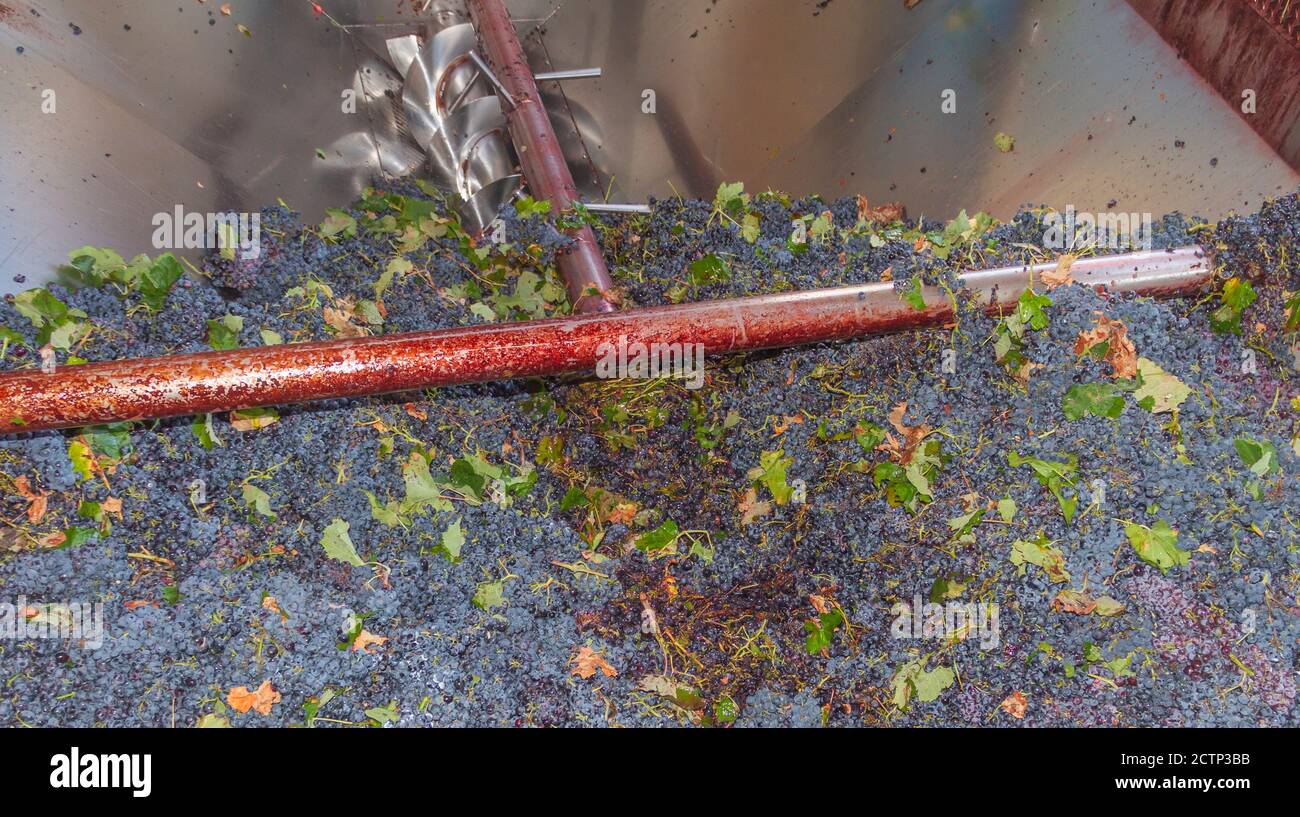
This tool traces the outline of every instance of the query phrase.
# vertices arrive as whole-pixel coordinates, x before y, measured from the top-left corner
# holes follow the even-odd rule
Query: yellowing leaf
[[[102,470],[93,451],[82,436],[68,442],[68,455],[74,469],[82,481],[88,480]]]
[[[228,718],[214,713],[210,713],[200,717],[195,724],[195,728],[230,728],[231,726]]]
[[[1108,596],[1103,596],[1096,599],[1096,607],[1094,611],[1097,615],[1109,617],[1117,615],[1123,612],[1125,607],[1122,603]]]
[[[1140,558],[1148,563],[1160,568],[1164,572],[1175,566],[1185,566],[1190,563],[1191,554],[1177,546],[1178,532],[1162,519],[1157,519],[1156,523],[1150,527],[1134,523],[1125,523],[1125,533]]]
[[[1137,358],[1137,370],[1140,384],[1133,394],[1139,405],[1154,413],[1168,412],[1178,407],[1191,394],[1191,389],[1175,376],[1165,371],[1151,360],[1144,358]]]
[[[1125,607],[1122,603],[1108,596],[1094,597],[1083,591],[1068,589],[1059,592],[1052,602],[1052,609],[1079,615],[1086,615],[1094,613],[1100,616],[1114,616],[1123,612]]]
[[[279,421],[279,414],[272,409],[257,408],[232,411],[230,415],[230,421],[233,428],[242,432],[257,430],[267,427]]]
[[[1062,551],[1051,546],[1047,541],[1037,540],[1033,541],[1023,540],[1016,540],[1012,546],[1010,561],[1019,567],[1019,574],[1023,575],[1026,569],[1024,565],[1033,564],[1043,568],[1052,583],[1064,583],[1070,581],[1070,574],[1066,568],[1064,555]]]

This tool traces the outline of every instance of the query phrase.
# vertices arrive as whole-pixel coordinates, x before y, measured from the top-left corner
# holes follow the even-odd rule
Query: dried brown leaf
[[[1017,719],[1023,719],[1027,710],[1027,700],[1025,695],[1020,691],[1016,691],[1005,698],[1001,705],[1002,710]]]
[[[359,632],[352,645],[351,651],[355,652],[359,651],[368,653],[372,652],[369,648],[372,646],[381,646],[390,639],[373,634],[363,629]]]
[[[895,406],[888,416],[889,422],[903,437],[901,444],[892,434],[887,434],[884,442],[877,446],[877,450],[885,451],[895,458],[900,464],[905,465],[909,463],[915,451],[926,436],[933,432],[933,428],[927,424],[908,427],[903,421],[908,405],[905,401]]]
[[[905,207],[899,202],[891,202],[872,208],[865,196],[858,195],[856,200],[858,220],[865,222],[891,222],[901,220],[905,217]]]
[[[571,673],[585,680],[592,678],[598,670],[607,677],[614,677],[618,674],[616,669],[602,656],[589,647],[584,646],[579,648],[574,659],[574,667]]]
[[[1040,278],[1048,290],[1074,282],[1070,270],[1078,255],[1070,253],[1066,253],[1059,256],[1056,267],[1043,273]]]
[[[1099,312],[1096,315],[1096,324],[1094,328],[1081,333],[1076,340],[1074,350],[1076,355],[1083,355],[1099,344],[1106,343],[1107,347],[1104,360],[1112,365],[1114,378],[1132,378],[1137,376],[1137,353],[1134,345],[1127,335],[1127,328],[1121,321],[1111,319]]]
[[[227,697],[227,703],[239,713],[246,713],[252,709],[264,715],[270,715],[272,706],[281,700],[281,694],[273,689],[270,680],[265,680],[257,690],[251,692],[244,686],[235,687],[230,690]]]
[[[351,315],[348,311],[326,306],[323,310],[323,317],[326,324],[336,331],[338,337],[349,338],[363,337],[368,335],[368,330],[352,323],[350,319]]]
[[[618,502],[608,514],[607,519],[610,523],[628,525],[635,516],[638,509],[636,504],[631,502]]]
[[[739,505],[741,513],[741,525],[750,525],[756,520],[771,513],[772,509],[771,503],[765,500],[761,501],[757,499],[757,490],[751,487],[745,493]]]
[[[1097,604],[1094,599],[1085,593],[1070,589],[1060,590],[1052,602],[1052,610],[1072,613],[1078,615],[1088,615],[1096,609]]]
[[[45,516],[48,506],[48,493],[44,491],[37,492],[32,489],[27,477],[23,475],[18,477],[14,481],[15,487],[23,498],[27,499],[29,503],[27,510],[28,521],[32,524],[38,524]]]

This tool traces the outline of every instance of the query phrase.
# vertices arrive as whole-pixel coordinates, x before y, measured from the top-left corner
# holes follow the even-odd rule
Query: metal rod
[[[536,73],[534,76],[535,81],[539,82],[544,81],[556,81],[572,79],[591,78],[600,78],[602,75],[602,68],[598,67],[591,68],[571,69]]]
[[[476,51],[470,50],[467,55],[475,65],[478,73],[485,75],[493,86],[498,94],[503,97],[510,108],[514,107],[516,103],[514,98]]]
[[[588,210],[593,212],[624,213],[647,214],[651,212],[650,206],[645,204],[619,203],[595,202],[588,202],[584,201],[583,204]]]
[[[476,67],[476,69],[470,80],[460,92],[454,101],[448,106],[447,110],[448,114],[455,111],[460,105],[468,94],[473,88],[474,85],[482,74],[481,70]]]
[[[708,355],[820,342],[945,324],[955,319],[953,300],[939,287],[922,286],[925,308],[918,310],[900,298],[892,283],[881,282],[812,290],[532,321],[59,367],[54,373],[28,370],[0,374],[0,433],[50,429],[401,391],[483,381],[595,371],[598,357],[620,343],[699,343]],[[1198,246],[1171,251],[1153,251],[1076,260],[1070,271],[1075,281],[1116,291],[1164,297],[1194,293],[1213,278],[1213,266]],[[965,272],[960,281],[993,314],[1009,309],[1036,278],[1055,264]]]
[[[468,8],[480,38],[484,56],[514,101],[506,116],[525,179],[537,198],[549,200],[555,213],[567,211],[578,198],[576,186],[546,110],[541,101],[535,80],[503,0],[468,0]],[[570,300],[577,312],[613,312],[617,307],[604,295],[614,287],[591,227],[583,226],[566,232],[576,243],[557,260]]]

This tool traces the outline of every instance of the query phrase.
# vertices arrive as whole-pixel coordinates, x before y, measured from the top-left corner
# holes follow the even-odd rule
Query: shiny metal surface
[[[463,200],[468,200],[483,188],[502,179],[512,179],[513,189],[501,184],[469,206],[471,231],[478,232],[497,214],[484,211],[492,201],[507,201],[518,187],[501,100],[510,98],[474,50],[479,40],[472,24],[461,22],[439,29],[432,25],[421,28],[416,35],[400,35],[389,40],[387,52],[395,70],[405,69],[402,90],[404,128],[414,145],[428,154],[427,168],[434,181],[454,189]]]
[[[948,216],[963,207],[1006,217],[1021,203],[1073,204],[1079,211],[1190,211],[1215,218],[1296,188],[1300,177],[1122,0],[924,0],[910,11],[900,2],[781,0],[508,0],[521,32],[537,31],[525,40],[536,72],[602,66],[601,78],[540,86],[584,200],[641,202],[649,195],[713,195],[719,181],[743,180],[751,191],[773,188],[832,196],[862,192],[874,202],[900,200],[916,215]],[[87,243],[153,254],[151,217],[181,204],[190,211],[251,210],[282,199],[310,220],[353,197],[377,175],[418,172],[428,160],[402,124],[403,79],[420,32],[469,20],[456,0],[324,0],[325,16],[305,2],[236,2],[227,18],[215,2],[145,3],[133,0],[0,0],[0,292],[14,292],[50,278],[69,250]],[[1001,155],[991,144],[998,130],[1015,136],[1015,152]],[[957,114],[940,113],[940,93],[956,92]],[[40,112],[45,90],[56,92],[56,113]],[[655,113],[642,113],[644,90],[655,91]],[[341,96],[356,94],[355,113],[344,112]]]
[[[584,202],[584,206],[592,212],[648,214],[652,212],[652,208],[648,205],[642,204],[598,202]]]
[[[505,122],[499,99],[494,95],[475,98],[463,103],[445,119],[429,144],[429,155],[435,174],[447,179],[455,179],[460,172],[467,148],[472,146],[476,137],[489,131],[500,128]]]
[[[743,180],[753,192],[769,188],[828,197],[863,192],[872,202],[902,200],[910,212],[947,218],[961,207],[1007,217],[1021,204],[1074,205],[1079,211],[1184,211],[1214,218],[1296,189],[1300,179],[1125,1],[1077,3],[1070,0],[925,0],[910,10],[901,2],[793,2],[782,0],[683,3],[670,0],[540,0],[511,4],[537,28],[527,41],[535,70],[598,64],[606,69],[601,80],[544,87],[549,105],[565,107],[575,120],[561,136],[585,143],[589,163],[578,177],[584,198],[636,201],[649,194],[712,197],[719,182]],[[999,131],[1015,136],[1014,152],[1002,155],[992,142]],[[956,114],[939,108],[946,88],[955,92]],[[655,91],[656,111],[643,113],[643,92]]]
[[[516,174],[500,178],[482,187],[461,204],[458,211],[462,222],[469,229],[476,234],[484,232],[504,206],[516,195],[523,183],[522,175]]]
[[[146,3],[123,0],[0,0],[0,283],[0,292],[15,292],[51,278],[69,250],[87,244],[111,246],[128,255],[160,252],[151,245],[153,215],[181,205],[188,211],[254,210],[280,199],[316,220],[326,207],[349,201],[381,171],[405,174],[425,161],[400,134],[386,92],[400,93],[400,82],[388,78],[381,60],[354,37],[304,3],[235,3],[231,16],[221,15],[218,3]],[[384,3],[384,14],[400,26],[411,14],[394,15],[395,3]],[[334,18],[348,21],[347,4],[327,3]],[[53,92],[54,112],[41,112],[46,92]],[[344,94],[355,95],[356,106],[347,110]],[[200,251],[180,252],[193,260]]]
[[[508,148],[504,121],[498,127],[472,136],[465,146],[458,179],[462,198],[469,198],[485,186],[496,180],[509,175],[514,163]]]
[[[1102,255],[1077,259],[1070,267],[1070,275],[1075,282],[1092,287],[1101,287],[1114,292],[1128,292],[1158,297],[1187,293],[1209,282],[1213,274],[1213,264],[1201,248],[1194,246],[1167,250],[1149,250],[1116,255]],[[960,277],[962,286],[977,294],[981,301],[992,306],[1012,307],[1027,287],[1038,285],[1042,275],[1056,270],[1058,264],[1054,261],[1027,266],[995,268],[965,272]],[[936,288],[928,288],[931,295],[940,299],[944,294]]]
[[[407,127],[418,146],[427,146],[449,114],[452,101],[480,97],[490,92],[478,78],[467,55],[477,42],[472,25],[465,23],[437,31],[419,48],[405,75],[402,96]]]
[[[560,71],[539,72],[535,73],[535,80],[539,82],[550,81],[556,81],[587,78],[599,78],[602,74],[602,69],[598,68],[587,68],[583,69],[572,69]]]
[[[399,74],[405,77],[414,62],[420,54],[420,47],[419,36],[415,34],[408,34],[397,37],[393,37],[385,41],[386,48],[390,63]]]

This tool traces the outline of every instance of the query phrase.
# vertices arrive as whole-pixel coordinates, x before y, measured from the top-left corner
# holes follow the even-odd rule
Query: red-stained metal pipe
[[[30,369],[0,375],[0,433],[80,426],[120,420],[137,420],[513,378],[596,371],[597,360],[621,343],[699,343],[708,355],[795,345],[944,324],[955,319],[953,303],[945,291],[927,286],[921,289],[926,308],[918,310],[901,299],[888,282],[533,321],[71,366],[49,373]],[[1116,291],[1166,296],[1194,293],[1213,278],[1213,266],[1198,247],[1078,259],[1070,269],[1075,281]],[[1011,306],[1036,278],[1055,264],[967,272],[961,282],[995,314]]]
[[[503,101],[508,124],[524,176],[537,198],[549,200],[555,214],[565,210],[578,200],[576,185],[539,94],[534,77],[503,0],[468,0],[468,8],[482,44],[483,55],[514,102],[513,108]],[[603,257],[590,226],[567,232],[577,244],[559,256],[558,265],[576,312],[612,312],[617,308],[604,296],[614,288]]]

